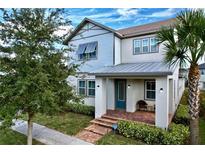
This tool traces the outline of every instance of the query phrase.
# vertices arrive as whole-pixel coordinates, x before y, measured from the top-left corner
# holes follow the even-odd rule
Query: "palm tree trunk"
[[[189,77],[188,75],[189,81],[189,86],[188,84],[189,90],[189,96],[188,100],[189,104],[190,120],[190,134],[191,144],[193,144],[195,145],[199,143],[199,109],[199,96],[200,92],[199,87],[199,81],[200,75],[199,68],[197,64],[191,64],[189,72]]]
[[[33,120],[32,122],[33,118],[33,114],[32,113],[28,113],[28,123],[27,136],[27,143],[28,145],[32,145],[32,134],[33,124]]]

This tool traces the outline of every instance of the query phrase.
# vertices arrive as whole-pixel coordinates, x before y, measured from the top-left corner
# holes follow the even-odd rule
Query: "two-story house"
[[[184,90],[184,79],[179,77],[179,66],[172,67],[168,67],[163,61],[166,50],[163,45],[157,43],[156,33],[163,26],[169,26],[174,23],[174,19],[170,19],[165,21],[156,22],[144,25],[117,30],[115,30],[87,18],[85,18],[76,28],[67,39],[64,43],[75,48],[75,52],[71,55],[75,59],[77,63],[81,63],[81,65],[77,76],[69,78],[69,82],[75,86],[78,93],[81,95],[85,96],[84,100],[86,104],[95,106],[95,117],[99,118],[108,112],[108,110],[123,110],[130,113],[142,110],[149,112],[154,112],[154,122],[156,126],[163,128],[167,128],[175,112]]]

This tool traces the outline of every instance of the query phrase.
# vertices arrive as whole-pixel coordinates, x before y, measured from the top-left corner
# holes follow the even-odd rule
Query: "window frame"
[[[85,96],[91,97],[95,97],[95,93],[94,95],[89,95],[89,90],[91,89],[95,89],[93,90],[97,89],[95,87],[93,88],[89,88],[89,82],[91,81],[95,83],[95,80],[89,80],[91,79],[87,80],[87,95]]]
[[[84,44],[88,44],[94,42],[97,42],[95,53],[95,57],[94,58],[90,58],[89,54],[91,53],[89,53],[77,54],[78,58],[79,61],[83,61],[96,60],[98,56],[98,41],[92,41],[92,42],[82,43]],[[82,57],[84,58],[80,59],[80,55],[84,56]],[[87,46],[86,46],[84,51],[86,51]],[[80,45],[79,43],[78,46]]]
[[[133,39],[133,47],[132,45],[133,55],[147,54],[158,53],[159,53],[159,44],[157,44],[157,51],[155,52],[151,51],[151,39],[156,38],[157,40],[157,37],[155,36],[149,36],[151,37],[137,38]],[[135,40],[140,40],[141,42],[140,52],[136,53],[138,52],[135,52]],[[143,52],[143,46],[144,48],[143,44],[143,40],[145,40],[148,39],[148,52]]]
[[[148,80],[144,80],[144,99],[147,100],[155,101],[156,99],[156,80],[152,79]],[[155,90],[147,90],[147,83],[149,82],[154,82],[155,84]],[[148,98],[147,95],[147,91],[154,91],[155,93],[155,98],[154,99],[152,98]]]
[[[87,94],[87,87],[86,80],[80,79],[78,79],[78,88],[77,86],[78,91],[78,95],[82,96],[86,96]],[[84,81],[85,83],[85,87],[80,87],[80,81]],[[84,88],[85,90],[85,94],[80,94],[80,88]]]
[[[134,39],[133,42],[133,54],[136,55],[137,55],[142,53],[142,40],[140,39]],[[140,52],[136,52],[135,49],[135,41],[140,41]]]
[[[142,43],[142,53],[147,54],[145,53],[150,53],[150,48],[149,47],[150,43],[149,38],[143,38],[142,41],[141,45]],[[148,42],[147,46],[144,46],[143,43],[144,40],[147,40]],[[143,47],[148,47],[148,51],[146,52],[143,51]]]
[[[159,51],[159,44],[157,42],[157,37],[151,37],[149,38],[150,40],[150,44],[149,42],[150,46],[150,53],[158,53]],[[152,40],[151,42],[152,39],[156,39],[156,51],[151,51],[152,47],[151,49],[152,43],[151,45]]]

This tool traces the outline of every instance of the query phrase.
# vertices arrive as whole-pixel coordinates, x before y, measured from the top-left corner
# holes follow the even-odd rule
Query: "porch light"
[[[98,88],[101,86],[97,85]]]
[[[128,88],[132,87],[130,86],[132,85],[128,85]]]
[[[160,93],[164,92],[163,91],[163,88],[160,88]]]

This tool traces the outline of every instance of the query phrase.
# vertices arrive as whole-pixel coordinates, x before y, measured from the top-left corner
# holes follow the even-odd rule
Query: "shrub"
[[[174,118],[173,121],[177,124],[182,124],[188,126],[190,122],[189,119],[189,110],[188,105],[185,105],[181,104],[179,105]]]
[[[68,103],[64,109],[65,111],[69,111],[73,112],[87,115],[94,116],[95,112],[95,108],[92,106],[85,105],[80,103]]]
[[[147,144],[184,144],[189,135],[189,131],[188,127],[182,125],[174,124],[171,125],[168,131],[152,126],[140,123],[138,123],[130,121],[119,121],[118,124],[118,129],[119,133],[126,137],[131,138],[135,138],[140,140],[146,143]]]
[[[187,127],[181,124],[176,124],[172,123],[169,128],[168,132],[163,132],[162,144],[169,145],[174,145],[185,144],[189,136],[189,127]]]

